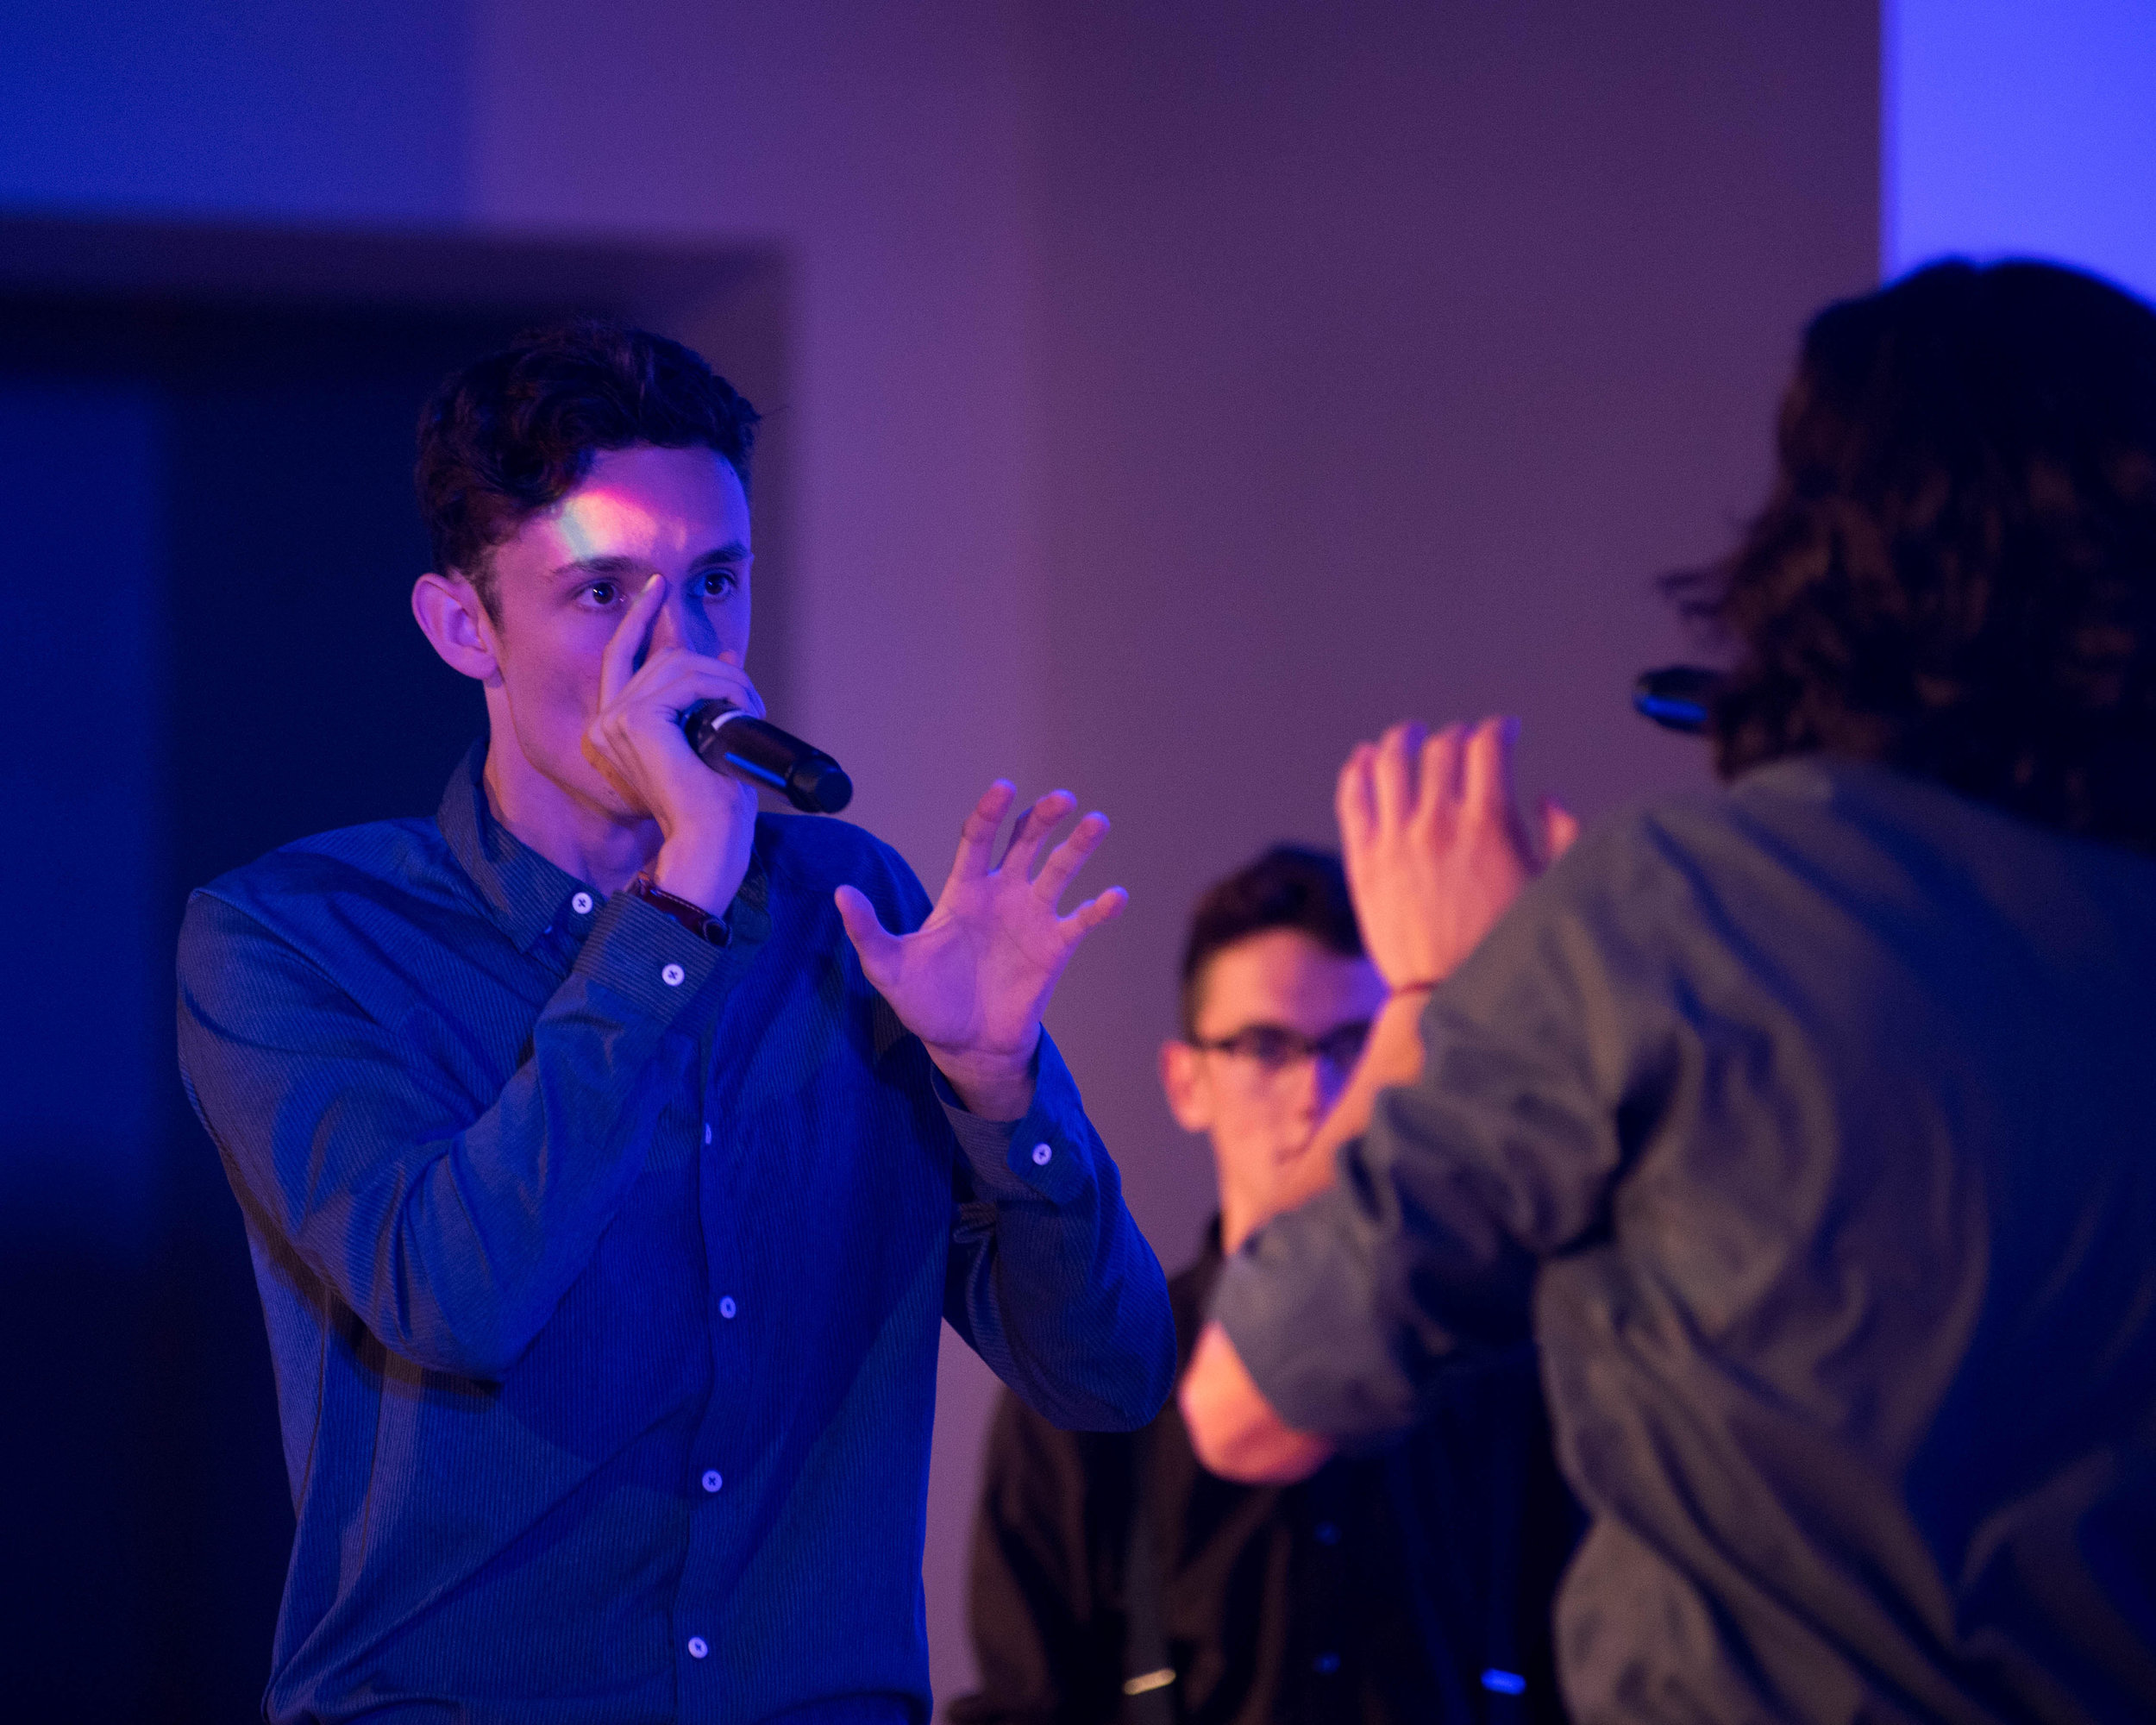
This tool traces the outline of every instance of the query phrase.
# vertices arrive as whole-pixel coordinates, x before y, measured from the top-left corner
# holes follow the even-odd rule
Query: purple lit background
[[[938,882],[961,813],[989,776],[1069,787],[1117,821],[1099,869],[1131,889],[1131,913],[1085,951],[1051,1014],[1156,1249],[1181,1263],[1209,1208],[1206,1159],[1169,1122],[1151,1077],[1183,913],[1201,884],[1273,837],[1327,836],[1332,771],[1350,743],[1401,714],[1520,713],[1528,776],[1589,812],[1703,777],[1696,750],[1628,717],[1630,676],[1687,649],[1652,593],[1655,574],[1715,553],[1764,485],[1771,407],[1808,310],[1939,252],[2035,250],[2156,290],[2156,30],[2135,0],[1924,0],[1642,3],[1013,4],[378,0],[373,6],[132,0],[0,16],[0,298],[41,331],[118,295],[299,316],[429,315],[431,341],[564,296],[637,306],[707,348],[774,416],[759,493],[758,673],[781,717],[845,761],[862,789],[855,812]],[[309,518],[304,486],[265,475],[271,502],[187,525],[197,488],[247,499],[254,474],[216,475],[217,428],[275,402],[272,379],[237,406],[16,350],[0,376],[16,622],[0,653],[20,712],[4,783],[19,834],[0,877],[26,930],[7,948],[1,1199],[18,1287],[17,1407],[47,1411],[10,1471],[10,1666],[90,1684],[114,1717],[238,1718],[254,1709],[288,1523],[241,1233],[206,1143],[175,1115],[169,1013],[175,871],[254,831],[205,795],[224,757],[159,731],[208,736],[253,673],[304,693],[331,598],[398,618],[415,564],[324,574],[353,523]],[[962,1586],[974,1469],[993,1381],[956,1344],[945,1348],[924,1574],[938,1698],[969,1685]],[[461,740],[453,678],[398,659],[399,704],[436,783]],[[229,1264],[158,1327],[68,1290],[157,1288],[152,1264]],[[219,599],[172,576],[186,533],[277,581]],[[230,808],[305,769],[304,752],[229,769]],[[407,531],[406,448],[385,448],[379,511]],[[380,423],[408,423],[417,398],[385,379]],[[184,1388],[214,1358],[221,1387],[207,1409]],[[229,230],[197,255],[172,233]],[[369,736],[328,737],[362,766]]]

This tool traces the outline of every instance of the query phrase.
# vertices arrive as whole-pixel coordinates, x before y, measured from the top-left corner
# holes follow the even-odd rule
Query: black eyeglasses
[[[1222,1053],[1249,1060],[1269,1076],[1314,1057],[1342,1070],[1352,1065],[1362,1051],[1371,1027],[1369,1020],[1344,1024],[1319,1037],[1309,1038],[1286,1026],[1267,1024],[1249,1026],[1228,1037],[1213,1041],[1193,1040],[1193,1045],[1205,1051]]]

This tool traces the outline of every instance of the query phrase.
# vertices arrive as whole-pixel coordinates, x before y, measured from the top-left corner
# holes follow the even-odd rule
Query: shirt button
[[[723,1477],[718,1470],[708,1470],[701,1476],[701,1484],[706,1493],[717,1493],[723,1487]]]
[[[670,963],[664,966],[661,973],[663,982],[669,987],[680,987],[685,980],[685,971],[679,963]]]
[[[1053,1152],[1050,1147],[1046,1142],[1037,1144],[1031,1152],[1031,1161],[1037,1166],[1046,1166],[1051,1159]]]
[[[1315,1538],[1320,1544],[1329,1546],[1338,1545],[1341,1534],[1338,1526],[1331,1521],[1318,1523],[1314,1530]]]
[[[718,1305],[723,1319],[730,1320],[736,1316],[737,1308],[736,1302],[731,1295],[723,1296]]]
[[[703,1136],[704,1143],[708,1146],[712,1141],[712,1128],[707,1122],[703,1127]]]
[[[586,892],[580,891],[573,894],[571,902],[572,907],[578,915],[589,914],[594,906],[592,895]]]
[[[1332,1653],[1326,1653],[1319,1655],[1313,1661],[1313,1670],[1320,1675],[1332,1675],[1338,1671],[1340,1665],[1339,1655]]]
[[[700,1636],[693,1636],[687,1640],[686,1648],[691,1657],[699,1660],[706,1657],[710,1650],[707,1641]]]

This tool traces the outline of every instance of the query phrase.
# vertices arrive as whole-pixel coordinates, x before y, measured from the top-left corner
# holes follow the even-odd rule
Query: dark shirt
[[[2140,1720],[2156,1717],[2156,859],[2052,833],[1883,767],[1812,757],[1602,827],[1533,887],[1427,1008],[1421,1080],[1385,1093],[1332,1192],[1264,1230],[1223,1276],[1216,1312],[1269,1400],[1292,1425],[1358,1434],[1402,1422],[1443,1361],[1535,1329],[1562,1460],[1592,1524],[1559,1595],[1557,1651],[1568,1701],[1581,1721]]]
[[[1124,1710],[1123,1681],[1135,1664],[1131,1553],[1139,1468],[1147,1470],[1160,1616],[1180,1718],[1205,1725],[1551,1720],[1559,1717],[1549,1640],[1550,1599],[1576,1529],[1576,1510],[1554,1469],[1531,1353],[1522,1349],[1450,1377],[1421,1427],[1380,1456],[1332,1461],[1307,1483],[1282,1489],[1238,1486],[1201,1470],[1173,1401],[1144,1432],[1125,1435],[1062,1433],[1011,1396],[1002,1398],[991,1434],[974,1535],[970,1608],[982,1688],[950,1706],[953,1725],[1099,1725]],[[1201,1258],[1169,1283],[1185,1364],[1220,1267],[1217,1224]],[[1518,1702],[1492,1700],[1512,1689],[1507,1673],[1526,1684]]]
[[[306,839],[222,879],[191,900],[179,955],[181,1063],[241,1205],[266,1315],[298,1524],[266,1706],[273,1719],[743,1722],[822,1703],[829,1717],[927,1716],[929,1698],[919,1563],[939,1326],[944,1318],[1044,1416],[1077,1427],[1130,1427],[1151,1417],[1172,1381],[1172,1323],[1163,1280],[1060,1057],[1044,1038],[1032,1110],[1014,1127],[974,1120],[937,1089],[924,1051],[863,979],[831,901],[837,881],[859,886],[890,928],[918,926],[928,900],[901,859],[858,829],[831,820],[764,816],[722,948],[626,894],[604,900],[508,835],[489,815],[475,748],[432,819],[383,823]]]

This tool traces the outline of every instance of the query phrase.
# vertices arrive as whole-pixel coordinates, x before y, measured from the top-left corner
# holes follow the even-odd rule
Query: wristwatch
[[[700,906],[661,889],[648,875],[639,873],[624,889],[716,947],[724,947],[730,944],[730,932],[725,916],[713,917]]]

